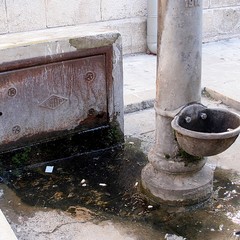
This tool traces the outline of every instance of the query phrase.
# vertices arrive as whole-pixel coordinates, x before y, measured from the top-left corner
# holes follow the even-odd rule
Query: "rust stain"
[[[1,94],[0,113],[0,140],[1,142],[0,151],[13,148],[40,141],[52,137],[96,127],[103,125],[109,124],[109,110],[113,92],[112,63],[112,46],[106,47],[42,57],[6,63],[0,65],[0,90]]]

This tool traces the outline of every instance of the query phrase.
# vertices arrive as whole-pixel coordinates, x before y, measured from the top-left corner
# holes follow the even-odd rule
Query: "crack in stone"
[[[86,221],[73,221],[75,222],[70,222],[61,224],[56,226],[52,231],[48,231],[44,232],[45,231],[37,232],[39,236],[40,235],[43,234],[48,235],[46,234],[51,234],[59,230],[61,227],[72,224],[83,224],[88,222]]]

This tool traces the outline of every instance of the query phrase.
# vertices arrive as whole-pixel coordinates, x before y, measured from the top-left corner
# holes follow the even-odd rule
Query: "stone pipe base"
[[[154,202],[159,203],[163,203],[169,205],[180,206],[184,206],[197,204],[205,201],[211,196],[213,188],[213,171],[210,167],[205,165],[200,171],[186,174],[173,174],[161,171],[156,171],[149,162],[142,171],[142,190],[147,197]]]

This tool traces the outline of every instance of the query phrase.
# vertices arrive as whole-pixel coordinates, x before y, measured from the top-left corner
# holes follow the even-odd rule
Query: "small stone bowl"
[[[171,123],[172,128],[175,130],[176,137],[179,144],[182,149],[189,154],[195,156],[210,156],[218,154],[224,151],[232,145],[238,136],[240,132],[240,117],[239,115],[224,109],[207,108],[207,107],[199,103],[192,103],[183,108],[174,118]]]

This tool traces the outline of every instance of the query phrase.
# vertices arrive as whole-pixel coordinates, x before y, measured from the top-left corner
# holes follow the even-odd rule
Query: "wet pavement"
[[[40,165],[34,164],[23,168],[1,169],[2,182],[0,186],[1,191],[0,200],[0,207],[10,222],[16,235],[20,239],[94,239],[101,231],[103,235],[99,239],[109,239],[105,237],[113,234],[111,239],[221,239],[236,239],[240,233],[240,175],[235,171],[216,168],[214,182],[214,193],[208,202],[202,203],[197,206],[183,207],[169,207],[162,205],[157,205],[147,200],[140,192],[140,171],[147,162],[147,158],[140,147],[145,144],[140,139],[134,138],[127,138],[124,146],[101,151],[45,163]],[[90,233],[94,234],[92,238],[87,235]],[[89,229],[84,236],[84,230]],[[52,167],[50,173],[48,167]]]
[[[61,239],[78,240],[93,240],[97,239],[112,240],[157,240],[161,239],[174,240],[198,240],[202,239],[217,240],[240,239],[240,196],[239,139],[224,153],[208,158],[208,164],[215,169],[214,184],[214,192],[209,201],[195,206],[174,208],[149,202],[140,192],[140,171],[147,162],[147,153],[154,143],[155,113],[153,107],[147,110],[135,112],[136,110],[143,109],[153,106],[155,90],[155,57],[151,55],[147,59],[148,64],[140,61],[138,56],[125,57],[124,64],[125,84],[125,112],[133,112],[125,115],[125,135],[126,141],[124,145],[112,147],[116,143],[109,139],[104,139],[104,133],[99,133],[99,141],[96,146],[92,145],[91,137],[74,137],[63,143],[59,142],[41,149],[32,147],[1,158],[0,175],[0,207],[11,225],[18,239],[27,240],[57,240]],[[237,39],[231,41],[205,45],[203,50],[205,55],[203,65],[209,66],[203,69],[203,87],[208,87],[226,95],[228,100],[235,99],[234,94],[238,93],[237,70],[233,71],[231,67],[239,65],[239,57],[236,50],[240,47]],[[228,76],[228,81],[218,77],[218,70],[226,63],[232,73]],[[203,96],[202,103],[208,106],[229,108],[220,101],[213,101]],[[232,96],[223,93],[228,88]],[[208,70],[212,71],[208,81]],[[142,76],[148,81],[141,82]],[[137,70],[141,67],[143,73]],[[52,153],[49,149],[56,149]]]
[[[239,93],[240,89],[240,38],[234,38],[215,42],[206,43],[202,45],[202,72],[201,87],[207,91],[209,95],[216,99],[221,101],[225,104],[230,106],[240,111],[240,97]],[[155,97],[156,87],[156,55],[150,54],[134,54],[132,55],[124,56],[123,60],[124,74],[124,100],[125,112],[127,113],[148,108],[153,106]]]

